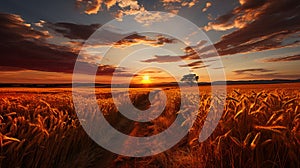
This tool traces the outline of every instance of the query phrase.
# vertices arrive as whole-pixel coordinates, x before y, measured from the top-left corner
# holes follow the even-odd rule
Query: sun
[[[145,75],[142,77],[142,81],[140,81],[144,84],[148,84],[151,83],[150,77],[148,75]]]

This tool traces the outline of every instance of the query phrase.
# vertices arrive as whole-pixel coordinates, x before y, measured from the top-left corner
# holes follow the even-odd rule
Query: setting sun
[[[150,78],[148,75],[144,75],[142,78],[142,81],[140,81],[144,84],[148,84],[151,83]]]

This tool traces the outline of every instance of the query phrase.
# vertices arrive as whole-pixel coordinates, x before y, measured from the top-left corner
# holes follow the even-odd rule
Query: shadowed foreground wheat
[[[134,165],[141,167],[300,167],[300,143],[300,90],[275,90],[254,91],[249,89],[229,91],[224,112],[218,126],[209,139],[202,143],[198,143],[198,136],[210,106],[210,95],[202,94],[198,116],[195,123],[187,136],[171,149],[163,153],[151,157],[133,158],[120,156],[111,153],[101,148],[89,138],[80,125],[73,106],[70,92],[34,94],[25,92],[21,94],[8,94],[0,99],[0,167],[121,167],[130,167]],[[177,89],[164,90],[168,96],[168,103],[163,114],[151,122],[141,124],[127,120],[118,112],[109,93],[98,93],[97,97],[100,106],[108,121],[117,129],[128,134],[136,136],[147,136],[156,134],[167,128],[174,120],[179,111],[180,101],[180,95]],[[136,91],[131,98],[136,107],[147,104],[144,100],[148,93]]]

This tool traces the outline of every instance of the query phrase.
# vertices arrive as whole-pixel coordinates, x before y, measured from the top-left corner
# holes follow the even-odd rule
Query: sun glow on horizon
[[[147,84],[151,83],[150,76],[146,75],[145,74],[142,78],[142,79],[141,83],[146,84]]]

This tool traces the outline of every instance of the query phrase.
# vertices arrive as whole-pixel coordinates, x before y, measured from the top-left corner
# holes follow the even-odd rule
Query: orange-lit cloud
[[[26,23],[19,15],[12,14],[0,13],[1,37],[1,42],[16,41],[26,39],[41,40],[52,37],[46,32],[42,31],[37,31],[33,29],[32,29],[31,25]]]
[[[156,62],[161,63],[176,62],[180,61],[186,58],[184,57],[186,56],[171,56],[167,55],[161,56],[155,55],[154,58],[149,59],[140,61],[142,62],[149,63]]]
[[[163,14],[159,12],[153,12],[151,13],[145,10],[142,10],[142,11],[136,14],[135,19],[138,22],[146,26],[153,24],[151,23],[156,23],[166,21],[174,16],[175,15],[167,13]]]
[[[181,2],[181,0],[161,0],[162,2],[168,4],[166,3],[170,3]]]
[[[203,62],[202,60],[198,60],[200,61],[194,61],[194,62],[182,65],[178,65],[181,67],[206,67],[208,66],[204,66],[204,60]],[[209,61],[205,61],[207,63],[209,62],[213,62],[215,60],[207,60]]]
[[[271,7],[275,3],[271,3],[267,1],[261,1],[249,0],[247,1],[242,1],[241,6],[238,7],[234,9],[230,12],[217,18],[215,22],[210,22],[205,28],[206,31],[213,29],[216,30],[220,30],[222,31],[234,28],[242,28],[249,24],[260,17],[260,16],[264,14],[267,9]]]
[[[273,72],[273,70],[266,69],[262,68],[248,68],[250,69],[245,69],[232,71],[238,74],[251,73],[260,73]]]
[[[157,21],[163,21],[169,17],[171,16],[161,16],[158,12],[156,13],[151,13],[146,10],[143,6],[139,5],[138,1],[136,0],[77,0],[77,3],[76,3],[79,8],[83,6],[86,14],[96,14],[100,11],[101,11],[103,6],[105,6],[108,11],[112,6],[116,6],[120,9],[116,12],[114,12],[115,17],[119,20],[121,21],[123,16],[126,15],[136,15],[135,19],[139,22],[148,25],[152,22]],[[173,14],[177,12],[173,10]]]
[[[164,4],[162,5],[167,8],[168,9],[169,9],[175,6],[185,7],[189,7],[189,8],[194,6],[200,1],[196,0],[162,0],[160,1]]]
[[[214,46],[212,45],[206,45],[207,41],[199,41],[199,43],[195,46],[189,46],[184,48],[185,55],[155,55],[154,57],[149,59],[143,60],[140,62],[150,63],[154,62],[161,63],[174,62],[178,62],[182,60],[197,60],[201,59],[214,57],[218,56],[218,53],[216,51]],[[201,62],[202,61],[196,61],[195,66]]]
[[[300,44],[297,40],[287,40],[294,37],[298,33],[300,32],[300,15],[299,10],[295,6],[300,6],[300,1],[296,0],[282,1],[275,1],[265,0],[261,1],[251,0],[240,0],[241,5],[228,13],[219,17],[213,22],[209,22],[205,29],[206,31],[213,30],[222,31],[232,29],[237,29],[229,34],[223,36],[220,41],[215,44],[216,47],[220,55],[227,55],[239,53],[255,52],[265,50],[267,50]]]
[[[165,44],[168,44],[175,43],[176,40],[174,39],[168,38],[161,35],[157,35],[156,37],[152,38],[148,37],[148,36],[136,34],[133,34],[128,36],[123,39],[116,42],[114,44],[115,47],[126,47],[134,45],[141,44],[153,46],[161,46]]]
[[[101,9],[102,11],[102,5],[106,5],[106,6],[108,9],[116,4],[116,1],[114,0],[110,0],[105,3],[103,0],[95,0],[91,1],[87,0],[77,0],[76,3],[77,7],[81,8],[80,7],[84,6],[85,10],[85,13],[88,14],[97,14]]]
[[[285,62],[296,61],[300,61],[300,55],[294,55],[290,56],[279,57],[273,58],[269,58],[261,60],[261,62]]]
[[[147,13],[147,11],[144,6],[140,5],[138,0],[77,0],[76,3],[77,7],[81,9],[82,7],[86,14],[96,14],[104,9],[105,7],[108,11],[112,6],[116,6],[120,9],[116,12],[115,13],[115,17],[121,20],[122,20],[123,15],[135,15],[143,13]],[[164,8],[172,13],[177,14],[180,8],[183,7],[190,7],[188,8],[195,6],[198,2],[198,0],[160,0],[160,1],[163,5]],[[205,4],[209,6],[210,3]],[[140,19],[142,18],[136,18],[138,19],[136,20]]]
[[[137,0],[77,0],[76,3],[79,8],[81,8],[83,5],[86,14],[96,14],[100,11],[101,11],[104,6],[109,10],[111,7],[116,6],[117,6],[122,9],[122,11],[127,13],[130,12],[139,11],[141,8]]]
[[[204,8],[203,7],[202,12],[206,12],[208,9],[209,8],[211,7],[212,3],[210,2],[206,2],[206,4]]]
[[[247,68],[249,69],[245,69],[237,70],[233,71],[238,78],[241,79],[299,79],[300,77],[300,73],[298,74],[284,74],[277,72],[273,70],[262,68]]]
[[[179,65],[179,67],[191,67],[189,68],[196,70],[194,69],[199,69],[206,68],[212,65],[212,63],[216,60],[205,60],[205,62],[202,60],[197,60],[199,61],[195,61],[187,64]],[[211,64],[208,64],[209,63]]]

